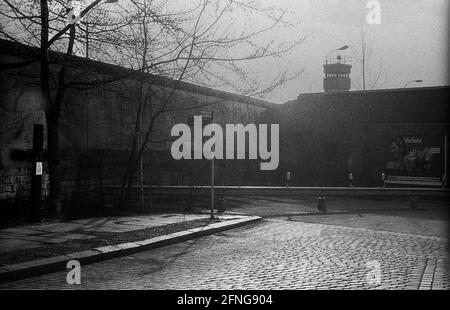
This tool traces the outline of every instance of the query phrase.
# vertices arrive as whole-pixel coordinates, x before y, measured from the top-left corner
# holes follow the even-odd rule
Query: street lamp
[[[327,62],[328,56],[333,53],[339,50],[346,50],[349,46],[347,45],[345,45],[341,47],[330,52],[326,55],[326,64]]]
[[[409,84],[414,82],[419,83],[423,82],[423,80],[422,79],[418,79],[416,80],[412,80],[406,83],[403,88],[406,88]]]

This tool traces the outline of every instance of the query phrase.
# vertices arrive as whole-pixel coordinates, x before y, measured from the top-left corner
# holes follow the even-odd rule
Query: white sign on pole
[[[213,111],[205,110],[200,110],[199,112],[199,116],[201,116],[206,119],[211,120],[213,119]]]
[[[43,163],[41,162],[36,162],[36,175],[42,175],[43,173]]]

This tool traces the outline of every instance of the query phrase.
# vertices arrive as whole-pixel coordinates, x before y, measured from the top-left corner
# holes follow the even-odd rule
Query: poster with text
[[[440,136],[426,136],[411,135],[407,136],[402,136],[394,137],[389,143],[389,158],[385,165],[385,171],[387,178],[386,184],[398,185],[441,186],[442,178],[444,171],[444,137]]]

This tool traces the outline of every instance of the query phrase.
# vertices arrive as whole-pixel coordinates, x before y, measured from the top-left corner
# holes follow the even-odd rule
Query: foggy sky
[[[367,78],[366,89],[370,89],[375,78],[381,70],[379,82],[374,88],[402,88],[409,80],[424,79],[423,83],[412,83],[409,87],[448,85],[447,64],[448,24],[449,0],[381,0],[381,24],[369,25],[366,21],[366,16],[369,11],[366,0],[264,0],[264,4],[287,8],[291,13],[290,18],[299,21],[299,25],[291,29],[285,36],[296,38],[306,35],[306,40],[299,48],[278,60],[265,60],[262,67],[258,64],[261,79],[282,68],[289,68],[294,71],[305,70],[299,79],[290,82],[265,99],[278,103],[297,98],[298,93],[322,92],[323,64],[326,54],[344,45],[352,47],[340,54],[352,57],[352,90],[361,89],[361,63],[357,60],[361,50],[361,27],[363,31],[367,49],[372,51],[366,66]]]

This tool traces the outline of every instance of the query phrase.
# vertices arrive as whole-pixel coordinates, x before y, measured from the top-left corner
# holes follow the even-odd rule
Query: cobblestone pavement
[[[113,259],[81,267],[81,285],[66,285],[66,272],[62,272],[1,284],[1,289],[207,289],[446,289],[450,288],[450,278],[448,264],[448,238],[433,236],[364,228],[364,223],[358,227],[352,227],[326,224],[301,222],[301,219],[290,220],[282,219],[267,219],[262,222],[190,241],[125,257]],[[355,221],[358,221],[359,215],[353,215]],[[448,225],[443,220],[440,225]]]

